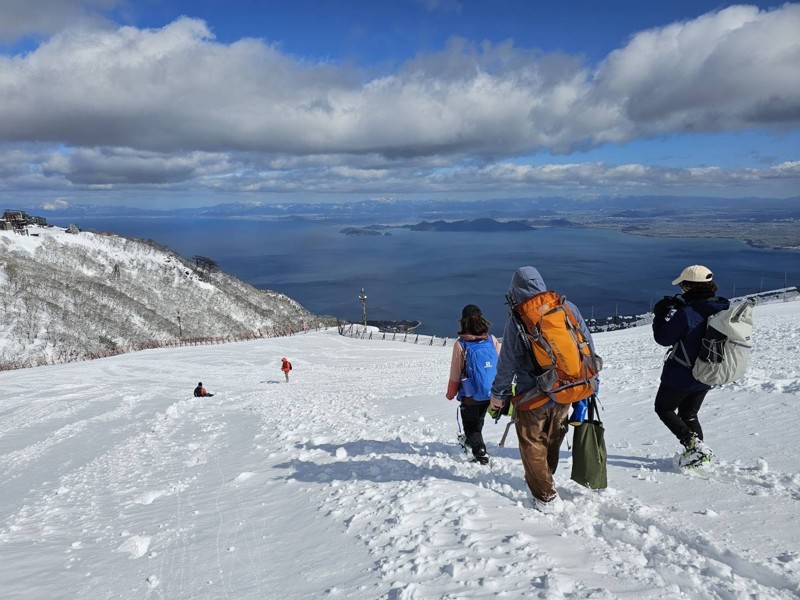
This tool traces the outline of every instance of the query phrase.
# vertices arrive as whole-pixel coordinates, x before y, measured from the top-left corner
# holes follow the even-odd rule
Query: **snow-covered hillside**
[[[60,228],[32,226],[30,237],[0,230],[0,309],[4,318],[0,322],[0,363],[28,361],[34,363],[80,357],[91,353],[124,349],[128,344],[156,340],[214,337],[274,328],[298,330],[304,326],[315,326],[313,316],[295,301],[281,294],[259,290],[225,273],[200,273],[187,261],[167,249],[116,236],[86,232],[71,234]]]
[[[505,425],[488,422],[484,431],[494,463],[489,468],[466,462],[456,443],[456,405],[444,398],[451,348],[340,337],[335,330],[219,346],[151,350],[90,362],[0,373],[0,512],[0,586],[6,599],[160,598],[310,599],[403,599],[466,598],[787,599],[800,597],[800,481],[796,444],[800,420],[800,301],[757,307],[753,366],[744,381],[710,393],[700,416],[719,461],[710,469],[687,474],[675,467],[676,441],[651,410],[663,351],[651,341],[647,327],[596,335],[598,349],[606,361],[601,392],[609,458],[609,490],[592,492],[569,481],[570,452],[565,443],[556,479],[568,510],[561,516],[544,515],[529,508],[513,432],[505,449],[497,446]],[[283,355],[294,363],[290,383],[284,383],[278,366]],[[190,391],[200,379],[215,397],[193,398]]]

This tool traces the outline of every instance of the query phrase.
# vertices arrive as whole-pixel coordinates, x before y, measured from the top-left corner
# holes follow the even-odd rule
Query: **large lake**
[[[463,304],[477,303],[494,324],[492,331],[500,336],[507,313],[505,295],[514,269],[528,264],[538,268],[548,286],[576,303],[586,318],[645,313],[658,298],[679,291],[669,283],[686,265],[700,263],[711,268],[725,297],[784,287],[785,277],[791,286],[800,282],[800,252],[752,248],[737,241],[717,239],[666,239],[628,235],[612,230],[558,228],[509,233],[469,233],[413,232],[406,229],[392,229],[389,236],[348,236],[338,233],[344,226],[300,221],[150,219],[130,218],[110,219],[80,219],[79,226],[150,239],[169,246],[188,259],[195,255],[211,257],[223,269],[256,286],[277,291],[294,298],[311,311],[358,321],[361,315],[360,289],[367,291],[367,319],[418,319],[424,323],[417,332],[452,337]]]

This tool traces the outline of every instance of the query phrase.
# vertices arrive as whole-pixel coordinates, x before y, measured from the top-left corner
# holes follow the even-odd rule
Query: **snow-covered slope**
[[[60,228],[30,227],[33,235],[24,236],[0,230],[0,308],[4,317],[0,323],[0,363],[26,360],[35,363],[83,356],[90,353],[125,348],[128,344],[156,340],[222,336],[273,328],[298,330],[304,325],[313,326],[311,315],[295,301],[281,294],[259,290],[225,273],[199,273],[193,265],[167,249],[116,236],[82,232],[71,235]]]
[[[529,508],[513,432],[505,449],[497,446],[505,423],[486,422],[485,434],[494,463],[488,468],[466,462],[455,443],[457,406],[444,398],[451,347],[339,337],[335,330],[219,346],[152,350],[90,362],[0,373],[0,512],[0,586],[4,598],[74,598],[399,599],[466,598],[790,599],[800,596],[800,482],[796,444],[800,418],[800,301],[757,307],[753,366],[744,381],[710,393],[701,414],[707,440],[719,457],[714,468],[689,474],[675,468],[676,442],[651,410],[663,353],[644,327],[595,336],[606,363],[601,392],[609,458],[609,490],[592,492],[569,481],[570,453],[565,443],[556,479],[568,509],[562,516],[545,516]],[[290,383],[284,383],[278,367],[284,355],[294,363]],[[191,398],[191,389],[200,378],[215,397]]]

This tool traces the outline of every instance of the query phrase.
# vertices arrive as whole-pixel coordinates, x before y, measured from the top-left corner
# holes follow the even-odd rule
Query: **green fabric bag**
[[[607,455],[604,437],[604,427],[599,418],[596,403],[596,395],[588,399],[588,419],[574,428],[573,441],[573,457],[571,479],[580,484],[591,489],[605,489],[607,485]],[[594,419],[597,413],[598,418]]]

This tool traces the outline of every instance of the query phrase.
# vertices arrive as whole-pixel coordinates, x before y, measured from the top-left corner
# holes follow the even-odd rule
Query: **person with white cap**
[[[653,332],[655,341],[662,346],[672,347],[662,369],[659,388],[655,400],[654,409],[660,419],[678,439],[685,449],[679,460],[680,466],[694,466],[711,460],[712,452],[704,442],[703,431],[698,418],[698,413],[710,386],[698,381],[692,374],[692,367],[700,351],[708,317],[730,306],[729,300],[716,295],[718,290],[711,270],[703,265],[692,265],[685,268],[671,284],[680,286],[683,293],[675,296],[666,296],[654,306]]]

